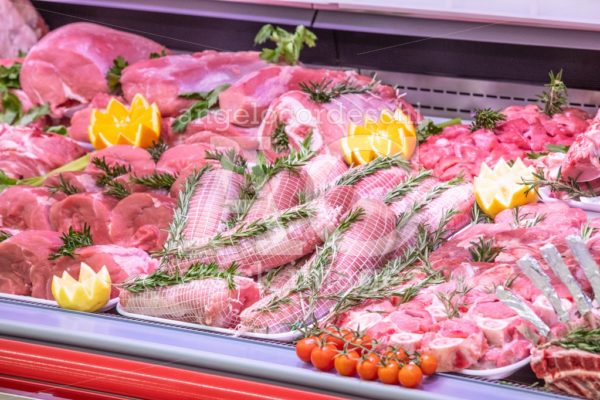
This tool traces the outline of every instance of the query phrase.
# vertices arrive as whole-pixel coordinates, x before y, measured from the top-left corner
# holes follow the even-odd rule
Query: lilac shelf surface
[[[382,399],[481,399],[482,394],[489,400],[516,398],[521,400],[563,397],[545,393],[478,381],[451,375],[439,375],[429,380],[422,390],[411,390],[336,376],[335,374],[318,372],[306,366],[296,358],[294,350],[288,346],[158,325],[107,315],[95,315],[41,307],[25,303],[0,299],[0,335],[4,335],[129,355],[186,366],[198,367],[272,381],[312,387],[355,396],[365,396]]]

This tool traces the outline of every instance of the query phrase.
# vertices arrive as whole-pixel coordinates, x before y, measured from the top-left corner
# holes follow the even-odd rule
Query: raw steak
[[[0,243],[0,292],[21,295],[30,295],[34,297],[52,299],[49,282],[53,275],[55,263],[48,261],[48,256],[63,244],[58,233],[50,231],[29,230],[18,233]]]
[[[240,277],[234,278],[235,288],[230,289],[224,279],[210,279],[197,280],[181,284],[135,293],[123,290],[120,296],[120,303],[126,311],[150,316],[224,328],[234,328],[239,321],[240,312],[258,300],[260,296],[258,286],[252,279]]]
[[[232,245],[205,249],[196,254],[191,254],[187,259],[170,266],[170,270],[186,270],[191,263],[198,262],[215,262],[224,268],[228,267],[234,260],[239,266],[238,271],[245,276],[253,276],[298,259],[312,252],[316,246],[322,243],[325,237],[333,231],[346,211],[351,207],[354,197],[354,188],[350,186],[337,186],[320,197],[300,207],[308,207],[314,210],[314,214],[309,217],[290,222],[287,226],[275,228],[261,235],[240,240]],[[227,231],[222,234],[227,236]]]
[[[575,141],[569,149],[562,165],[562,170],[563,176],[585,182],[591,181],[600,177],[600,110],[586,131],[576,137]]]
[[[568,349],[558,346],[553,345],[548,347],[534,348],[532,351],[531,367],[538,378],[543,379],[549,388],[560,391],[573,396],[580,396],[589,399],[597,400],[600,393],[600,355],[595,353],[587,352],[577,349]]]
[[[90,23],[81,22],[65,25],[51,32],[32,48],[25,58],[20,77],[21,85],[29,97],[37,104],[49,103],[53,109],[70,102],[87,103],[98,93],[109,93],[106,75],[115,58],[121,56],[130,63],[147,59],[152,52],[160,53],[164,48],[159,44],[143,37]]]
[[[39,129],[30,127],[15,127],[0,123],[0,170],[10,177],[18,179],[43,175],[83,155],[85,151],[70,139],[56,134],[46,133]]]
[[[353,71],[313,69],[297,66],[293,67],[272,65],[249,74],[236,82],[219,96],[219,107],[226,112],[230,120],[237,125],[244,126],[256,126],[260,124],[269,105],[278,97],[289,91],[300,89],[299,83],[330,81],[334,84],[349,80],[361,85],[370,84],[371,78],[359,75]],[[387,96],[394,97],[394,90],[390,87],[380,86],[379,90]]]
[[[144,176],[152,173],[155,168],[155,164],[150,154],[145,150],[141,148],[125,145],[115,145],[110,147],[91,153],[90,157],[90,161],[85,171],[92,174],[99,174],[103,172],[93,164],[92,160],[96,158],[105,161],[108,166],[113,167],[116,165],[121,165],[131,169],[132,173],[138,176]]]
[[[111,242],[124,247],[135,247],[147,251],[159,250],[163,245],[167,237],[167,229],[172,219],[175,202],[171,197],[147,193],[134,193],[119,202],[111,212],[109,231]]]
[[[57,260],[57,269],[61,274],[63,270],[67,271],[74,277],[78,277],[81,262],[84,262],[97,272],[105,265],[110,275],[112,284],[118,284],[130,277],[149,274],[155,270],[158,266],[158,261],[152,258],[144,251],[139,249],[123,247],[115,245],[95,245],[77,249],[74,258],[66,257],[62,257]],[[114,285],[110,297],[117,297],[120,291]]]
[[[136,94],[141,93],[150,102],[156,102],[163,116],[174,116],[179,114],[196,101],[179,97],[182,93],[207,92],[222,84],[230,84],[235,82],[245,75],[267,66],[266,62],[260,59],[258,52],[218,52],[210,50],[197,53],[172,55],[154,59],[150,59],[137,62],[124,70],[121,81],[125,98],[130,102]]]
[[[53,228],[62,233],[68,232],[70,226],[77,231],[82,231],[85,223],[91,227],[91,236],[95,244],[106,244],[110,243],[109,227],[110,213],[117,203],[117,200],[99,193],[89,194],[82,193],[69,196],[63,200],[54,204],[50,210],[50,221]]]
[[[0,0],[0,13],[3,23],[0,29],[0,58],[17,57],[20,51],[27,52],[48,30],[48,28],[29,0]]]
[[[389,255],[397,239],[395,227],[395,216],[382,202],[368,199],[357,201],[355,208],[362,208],[365,212],[361,219],[352,224],[348,230],[341,235],[331,263],[323,268],[323,279],[319,289],[318,295],[323,297],[343,294],[358,284],[367,276],[373,273]],[[309,299],[318,294],[307,291],[302,294],[284,291],[270,295],[260,300],[253,306],[242,312],[241,319],[241,330],[247,331],[277,333],[289,331],[295,324],[307,321],[311,318],[320,319],[328,314],[337,301],[322,298],[316,300],[315,304],[311,305]],[[291,299],[273,311],[264,309],[271,301],[278,298],[286,298]],[[310,279],[312,261],[308,261],[305,278]]]
[[[49,218],[50,208],[53,204],[65,197],[59,193],[53,195],[45,188],[39,188],[20,186],[14,186],[6,189],[0,193],[0,227],[13,228],[23,230],[52,230]]]
[[[183,144],[172,147],[163,153],[157,164],[157,168],[159,171],[163,171],[171,173],[178,173],[190,167],[199,169],[206,164],[205,153],[208,150],[214,150],[213,146],[203,143],[197,144]]]

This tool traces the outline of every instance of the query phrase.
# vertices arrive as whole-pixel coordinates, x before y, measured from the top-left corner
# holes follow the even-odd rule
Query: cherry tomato
[[[400,368],[399,364],[395,361],[389,361],[384,365],[379,366],[378,371],[378,377],[381,382],[387,384],[398,384],[399,374]]]
[[[334,345],[339,350],[343,349],[344,345],[344,341],[340,338],[341,334],[336,328],[332,327],[328,327],[326,330],[326,333],[321,334],[320,337],[325,343]]]
[[[375,380],[377,377],[378,369],[378,365],[380,361],[378,355],[371,353],[365,358],[358,362],[357,368],[357,372],[361,379],[366,380]]]
[[[328,371],[334,368],[334,358],[337,354],[337,348],[331,344],[327,344],[321,347],[317,347],[312,351],[311,356],[311,362],[313,366],[322,371]]]
[[[355,333],[350,330],[346,329],[342,330],[342,332],[344,339],[348,342],[353,342],[356,338],[356,337]]]
[[[335,368],[338,373],[343,376],[352,376],[356,374],[357,367],[359,356],[357,352],[353,351],[345,354],[339,354],[335,359]]]
[[[437,360],[435,356],[430,353],[426,353],[421,355],[421,361],[420,366],[423,373],[423,374],[427,375],[431,375],[435,373],[437,369]]]
[[[361,355],[363,351],[372,350],[373,346],[373,340],[369,335],[365,335],[363,336],[355,339],[353,342],[356,346],[355,350]]]
[[[414,388],[420,385],[422,381],[423,375],[421,368],[415,364],[411,363],[404,365],[400,370],[398,377],[400,384],[405,387],[410,388]]]
[[[389,351],[385,354],[387,358],[394,359],[402,363],[408,361],[409,357],[407,353],[404,349],[400,348],[396,349],[393,349]]]
[[[299,340],[296,344],[296,353],[299,358],[303,361],[309,363],[311,362],[311,354],[314,349],[318,346],[318,339],[313,336]]]

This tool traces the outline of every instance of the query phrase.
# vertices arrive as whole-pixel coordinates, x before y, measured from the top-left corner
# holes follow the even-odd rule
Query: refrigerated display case
[[[89,21],[144,35],[178,51],[219,50],[244,50],[252,48],[255,33],[265,22],[284,26],[305,25],[318,33],[319,47],[307,50],[303,58],[307,64],[356,69],[365,74],[375,74],[383,81],[406,91],[408,99],[428,117],[458,117],[469,119],[474,108],[497,108],[537,101],[536,95],[549,70],[564,69],[568,80],[570,105],[594,112],[600,107],[600,79],[596,71],[600,54],[600,8],[591,1],[579,1],[576,7],[563,2],[524,1],[486,2],[460,1],[276,1],[264,3],[259,1],[157,0],[40,0],[32,1],[51,29],[76,21]],[[112,399],[121,398],[172,398],[241,399],[245,398],[318,399],[352,398],[405,399],[508,399],[567,398],[543,388],[527,366],[503,380],[443,373],[438,374],[419,390],[343,378],[332,373],[317,372],[297,359],[292,344],[240,337],[124,317],[114,311],[98,314],[73,312],[21,300],[0,298],[0,387],[9,392],[44,398]]]

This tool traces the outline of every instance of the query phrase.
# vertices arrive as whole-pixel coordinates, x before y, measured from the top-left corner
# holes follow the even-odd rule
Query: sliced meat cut
[[[545,347],[536,348],[532,350],[531,368],[539,379],[544,379],[548,388],[560,391],[572,396],[580,396],[587,399],[596,400],[600,391],[600,354],[588,352],[577,349],[568,349],[554,345]]]
[[[575,141],[568,151],[562,165],[562,173],[564,177],[576,179],[581,182],[586,182],[591,181],[600,177],[600,110],[586,131],[576,137]]]
[[[172,55],[140,61],[126,68],[123,72],[121,82],[125,98],[130,102],[136,94],[141,93],[149,102],[157,104],[163,116],[174,116],[179,114],[196,101],[179,97],[183,93],[208,92],[221,84],[230,84],[235,82],[245,75],[267,66],[266,62],[260,59],[258,52],[218,52],[210,50],[197,53]]]
[[[318,198],[299,207],[314,210],[310,216],[293,221],[284,226],[280,226],[254,237],[244,238],[229,245],[218,246],[214,249],[210,246],[204,249],[201,245],[199,251],[191,251],[187,258],[169,266],[169,270],[178,270],[185,271],[191,263],[200,262],[214,262],[223,268],[227,268],[234,262],[238,263],[240,275],[253,276],[298,259],[314,251],[315,247],[323,242],[324,238],[333,231],[354,200],[354,188],[350,186],[337,186]],[[268,217],[278,218],[279,214],[274,214]],[[295,208],[284,211],[290,213]],[[227,236],[228,232],[224,231],[223,236]]]
[[[317,282],[318,294],[309,288],[299,293],[293,289],[266,296],[251,307],[241,313],[241,331],[277,333],[290,331],[293,326],[322,318],[327,315],[336,302],[332,297],[344,294],[358,284],[367,276],[373,274],[388,257],[396,242],[395,216],[381,201],[364,199],[357,202],[354,209],[363,208],[364,215],[339,236],[339,241],[333,244],[335,249],[329,263],[322,267],[322,278]],[[310,280],[315,268],[314,263],[318,263],[319,250],[317,250],[317,256],[306,263],[304,278]],[[281,298],[290,299],[273,310],[269,305]]]
[[[95,244],[106,244],[110,243],[109,227],[110,217],[110,213],[117,203],[117,200],[99,193],[91,194],[82,193],[69,196],[63,200],[54,204],[51,208],[50,213],[50,221],[53,228],[62,233],[68,232],[71,227],[77,231],[82,231],[85,225],[90,226],[92,239]]]
[[[258,300],[260,296],[258,286],[252,279],[240,277],[234,277],[234,288],[229,288],[226,280],[220,279],[204,279],[171,286],[167,286],[152,290],[148,290],[138,293],[134,293],[123,290],[120,297],[120,304],[128,312],[216,327],[227,328],[234,328],[239,321],[240,312]]]
[[[28,52],[31,47],[48,31],[48,28],[39,14],[29,0],[0,0],[0,14],[3,18],[3,23],[0,29],[0,58],[17,57],[22,52]]]
[[[249,74],[244,77],[220,94],[219,99],[220,108],[228,115],[230,121],[241,126],[256,126],[260,124],[269,105],[278,97],[289,91],[300,89],[300,83],[306,83],[313,82],[317,83],[330,81],[334,84],[350,81],[363,85],[368,85],[372,79],[368,77],[360,75],[353,71],[349,71],[318,69],[313,69],[297,66],[292,67],[286,66],[271,65]],[[387,96],[394,97],[394,90],[390,87],[381,86],[376,89]]]
[[[148,251],[156,251],[162,247],[167,237],[167,229],[172,220],[175,201],[171,197],[147,193],[134,193],[119,202],[111,212],[109,231],[112,243],[126,247],[133,247]]]
[[[207,163],[205,156],[205,152],[209,150],[214,150],[213,146],[203,143],[198,144],[183,144],[172,147],[163,153],[156,166],[157,170],[172,173],[179,173],[182,171],[191,167],[199,169]]]
[[[12,178],[19,179],[43,175],[81,156],[85,153],[83,148],[70,139],[60,135],[48,133],[34,127],[15,127],[0,123],[0,170]]]
[[[99,174],[103,171],[93,164],[94,159],[104,160],[109,167],[114,167],[120,165],[130,169],[132,173],[138,176],[144,176],[152,173],[155,168],[155,164],[149,152],[141,148],[127,145],[114,145],[102,150],[96,151],[90,154],[90,162],[86,168],[85,172],[93,174]]]
[[[0,292],[21,295],[29,295],[40,298],[51,299],[50,282],[54,272],[54,263],[48,260],[49,255],[58,249],[63,243],[58,233],[51,231],[28,230],[16,234],[0,243]]]
[[[164,50],[163,46],[153,41],[140,36],[112,29],[96,24],[81,22],[66,25],[52,31],[33,47],[24,60],[20,77],[21,85],[29,97],[37,104],[49,103],[53,109],[70,102],[87,103],[98,93],[109,93],[106,75],[114,60],[120,56],[130,63],[149,58],[150,53],[159,53]]]
[[[14,186],[6,189],[0,193],[0,227],[12,228],[22,230],[52,230],[49,217],[50,209],[53,204],[65,197],[59,193],[53,195],[45,188],[38,188],[22,186]]]

